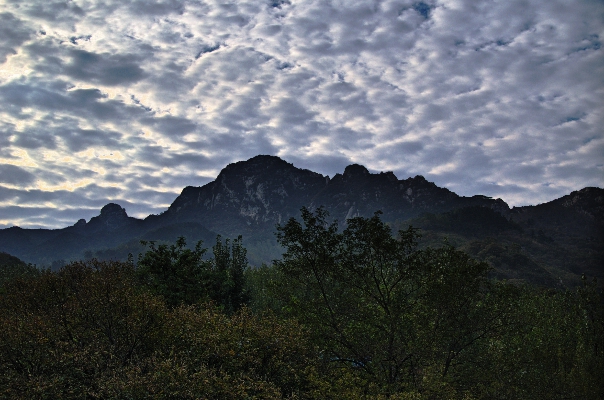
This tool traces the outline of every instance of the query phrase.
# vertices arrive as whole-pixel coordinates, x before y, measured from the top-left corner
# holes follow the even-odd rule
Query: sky
[[[61,228],[98,215],[102,206],[115,201],[137,218],[165,211],[185,186],[201,186],[214,180],[225,165],[261,154],[276,155],[296,166],[332,176],[354,162],[365,166],[372,172],[393,171],[400,180],[419,175],[464,197],[480,194],[504,199],[511,207],[547,202],[587,186],[604,187],[604,2],[600,0],[241,0],[0,0],[0,227]]]

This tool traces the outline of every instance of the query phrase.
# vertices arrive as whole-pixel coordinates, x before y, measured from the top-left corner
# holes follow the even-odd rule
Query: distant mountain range
[[[479,195],[468,197],[460,196],[425,179],[421,176],[400,180],[391,172],[372,174],[364,166],[353,164],[332,178],[310,171],[298,168],[277,157],[263,155],[229,165],[221,171],[216,180],[201,187],[186,187],[165,212],[142,219],[131,218],[121,206],[111,203],[102,208],[99,215],[87,222],[82,219],[72,226],[61,229],[25,229],[14,227],[0,230],[0,250],[30,263],[56,267],[69,260],[89,258],[125,259],[129,253],[137,254],[144,249],[139,240],[173,241],[180,236],[186,236],[190,245],[202,239],[206,247],[212,247],[218,234],[224,237],[243,236],[251,264],[269,263],[281,254],[274,237],[275,225],[297,216],[302,206],[312,208],[324,206],[343,227],[347,219],[357,216],[370,217],[379,209],[383,212],[382,218],[395,229],[405,229],[409,225],[419,228],[423,234],[422,245],[441,245],[445,239],[479,259],[489,262],[494,268],[492,274],[495,278],[525,281],[546,286],[573,285],[579,283],[581,274],[604,278],[604,189],[588,187],[542,205],[510,208],[504,201]]]

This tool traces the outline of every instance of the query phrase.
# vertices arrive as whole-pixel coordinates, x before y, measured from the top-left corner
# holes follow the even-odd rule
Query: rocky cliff
[[[494,200],[484,196],[461,197],[447,189],[438,187],[421,176],[400,180],[391,172],[372,174],[363,166],[357,164],[349,165],[342,174],[336,174],[332,179],[311,171],[299,169],[277,157],[271,156],[258,156],[249,160],[228,165],[221,171],[216,180],[202,187],[186,187],[167,211],[154,221],[160,224],[193,221],[198,222],[213,230],[223,232],[228,235],[245,234],[258,234],[265,230],[273,231],[276,224],[298,214],[302,206],[313,208],[325,207],[332,217],[341,221],[357,216],[371,216],[376,210],[381,210],[386,220],[404,220],[415,217],[427,212],[436,213],[469,206],[480,206],[495,209],[505,215],[509,215],[509,207],[500,199]]]

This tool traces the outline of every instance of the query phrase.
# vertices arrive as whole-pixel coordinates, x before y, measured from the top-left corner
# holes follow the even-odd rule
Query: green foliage
[[[441,248],[418,248],[418,232],[411,228],[398,232],[396,238],[377,212],[374,217],[349,219],[344,229],[327,222],[328,215],[322,208],[312,212],[303,208],[301,222],[291,219],[276,232],[286,254],[275,265],[249,269],[241,238],[231,241],[218,237],[210,259],[199,243],[190,250],[182,237],[173,245],[151,245],[139,262],[74,262],[56,271],[22,270],[3,282],[0,297],[0,399],[152,398],[213,399],[451,399],[599,399],[604,398],[604,290],[601,284],[583,279],[583,285],[571,291],[545,290],[486,279],[488,266],[445,243]]]
[[[275,295],[276,290],[280,287],[284,278],[278,269],[263,263],[260,267],[250,268],[245,271],[246,292],[248,293],[250,299],[249,304],[250,308],[255,312],[260,313],[268,311],[278,314],[286,304]]]
[[[283,303],[283,312],[298,319],[309,327],[313,339],[324,353],[323,361],[335,368],[347,370],[349,384],[355,386],[357,391],[369,395],[415,394],[419,398],[525,398],[560,398],[561,394],[583,398],[598,398],[594,393],[603,380],[591,371],[602,367],[602,306],[601,289],[584,289],[576,294],[554,292],[545,294],[530,288],[520,289],[505,283],[493,283],[486,278],[489,267],[447,244],[437,249],[417,247],[418,232],[411,228],[401,232],[394,238],[389,227],[381,221],[378,212],[371,218],[348,219],[346,228],[340,231],[336,222],[327,223],[327,213],[322,208],[312,212],[302,209],[302,222],[292,219],[278,229],[277,238],[286,251],[282,259],[275,264],[280,280],[273,290]]]
[[[490,264],[493,268],[489,275],[495,278],[501,279],[507,277],[508,280],[518,282],[527,281],[533,284],[548,287],[553,287],[560,286],[559,280],[554,280],[551,274],[529,257],[524,254],[520,246],[513,243],[503,243],[488,237],[487,239],[468,243],[465,247],[465,251],[474,257]]]
[[[315,348],[309,342],[305,330],[294,321],[279,319],[273,316],[254,316],[246,307],[229,316],[211,304],[192,306],[167,307],[161,297],[152,294],[138,284],[132,264],[91,260],[85,263],[71,263],[56,273],[47,271],[33,280],[16,280],[11,282],[6,293],[0,294],[0,323],[4,330],[0,338],[0,398],[56,398],[65,399],[88,398],[178,398],[189,399],[206,398],[235,399],[258,398],[310,398],[321,380],[316,368],[317,360]]]
[[[152,292],[161,296],[165,299],[168,305],[173,307],[183,304],[189,305],[212,300],[230,314],[247,302],[248,298],[245,292],[245,276],[244,272],[247,267],[246,251],[242,244],[241,236],[234,240],[231,245],[229,238],[223,243],[219,234],[213,247],[213,259],[203,259],[208,249],[202,248],[202,241],[198,242],[194,249],[187,248],[185,237],[180,237],[174,245],[163,244],[157,245],[153,242],[142,241],[143,245],[149,245],[149,249],[145,254],[140,256],[137,265],[137,273],[143,284],[150,288]]]
[[[35,279],[14,281],[9,284],[5,293],[0,296],[0,324],[3,328],[0,344],[0,398],[79,398],[101,392],[100,382],[108,378],[116,371],[149,355],[156,340],[161,316],[165,311],[162,302],[137,288],[133,279],[133,271],[130,265],[118,263],[101,263],[93,261],[87,263],[71,263],[57,273],[46,271]]]
[[[456,361],[478,341],[483,339],[493,328],[482,306],[488,265],[476,262],[450,246],[435,250],[417,250],[417,232],[412,228],[399,232],[398,239],[392,236],[390,228],[381,221],[378,212],[371,218],[354,218],[347,221],[347,227],[340,233],[336,222],[328,224],[326,210],[318,209],[315,213],[302,209],[303,224],[291,218],[285,226],[278,227],[278,240],[286,250],[282,260],[275,264],[286,279],[282,283],[281,295],[288,306],[286,310],[308,325],[330,361],[347,366],[363,380],[371,380],[379,393],[390,394],[406,390],[433,390],[425,384],[429,374],[436,374],[440,381],[447,382],[449,377],[455,374]]]
[[[131,398],[172,398],[195,399],[199,398],[238,399],[255,398],[278,399],[297,395],[302,398],[314,388],[316,356],[306,337],[303,329],[293,321],[283,321],[270,316],[256,317],[246,307],[229,317],[212,306],[182,306],[168,313],[163,326],[162,339],[153,356],[138,364],[125,369],[123,376],[115,376],[111,384],[113,395]]]
[[[18,278],[32,278],[37,276],[40,274],[40,270],[34,265],[25,263],[19,259],[4,252],[0,252],[0,294],[4,289],[4,285]]]
[[[186,248],[186,240],[181,236],[175,244],[169,246],[165,244],[156,245],[153,241],[149,242],[141,241],[143,245],[149,245],[149,249],[144,255],[140,256],[137,265],[137,274],[144,283],[153,293],[163,296],[169,306],[177,306],[182,303],[191,304],[209,299],[210,284],[212,272],[209,262],[202,259],[207,250],[202,248],[202,241],[198,242],[193,250]]]
[[[489,359],[490,368],[484,368],[483,373],[491,374],[492,384],[483,388],[483,397],[538,399],[547,398],[561,398],[601,399],[604,395],[604,380],[601,373],[604,368],[604,302],[602,288],[594,282],[571,291],[547,291],[524,287],[511,290],[513,296],[508,296],[508,301],[514,304],[516,311],[513,315],[512,325],[489,343],[489,349],[482,354]]]
[[[223,245],[221,235],[218,235],[213,250],[214,257],[213,262],[213,266],[215,273],[215,281],[219,287],[214,288],[215,295],[213,299],[224,306],[225,311],[231,313],[237,310],[250,299],[245,288],[245,271],[248,265],[246,251],[242,244],[242,237],[240,236],[230,244],[230,240],[226,239]]]

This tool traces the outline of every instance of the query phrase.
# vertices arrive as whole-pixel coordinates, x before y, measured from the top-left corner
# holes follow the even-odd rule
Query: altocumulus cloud
[[[25,227],[62,227],[92,216],[108,201],[118,202],[138,218],[164,210],[185,185],[201,185],[213,180],[224,165],[260,154],[275,154],[301,167],[333,176],[351,162],[363,164],[373,171],[392,170],[400,179],[419,174],[462,195],[483,194],[502,198],[513,206],[545,202],[586,186],[602,186],[604,174],[603,94],[604,56],[601,41],[604,34],[604,5],[601,1],[525,0],[487,1],[465,0],[301,0],[277,1],[151,0],[126,2],[115,0],[5,0],[0,6],[0,227],[18,225]]]

